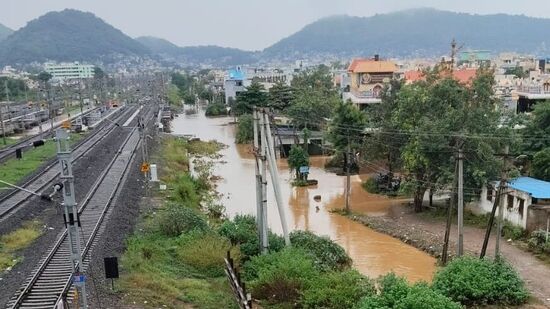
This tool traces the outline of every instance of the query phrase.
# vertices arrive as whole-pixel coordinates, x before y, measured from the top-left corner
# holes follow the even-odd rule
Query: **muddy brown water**
[[[362,273],[373,278],[391,271],[404,276],[411,281],[425,280],[430,281],[436,268],[435,259],[427,254],[392,237],[377,232],[361,224],[335,213],[330,212],[331,209],[343,208],[345,177],[325,172],[322,168],[328,157],[311,157],[310,179],[317,179],[320,183],[314,187],[299,188],[292,187],[290,183],[292,177],[285,160],[278,160],[282,196],[285,203],[285,213],[290,230],[308,230],[320,235],[326,235],[342,246],[353,260],[354,267]],[[192,134],[203,140],[216,140],[229,146],[222,151],[222,163],[216,164],[214,175],[220,177],[217,189],[222,195],[221,199],[229,216],[237,214],[255,214],[255,175],[254,162],[249,145],[235,145],[235,126],[230,124],[233,118],[206,118],[203,113],[189,115],[181,115],[172,122],[173,134]],[[351,205],[354,212],[366,213],[370,215],[384,215],[397,201],[382,196],[370,194],[361,188],[361,182],[366,176],[352,176]],[[269,227],[276,233],[283,232],[274,198],[272,188],[268,185],[268,215]],[[317,194],[322,198],[318,202],[313,199]]]

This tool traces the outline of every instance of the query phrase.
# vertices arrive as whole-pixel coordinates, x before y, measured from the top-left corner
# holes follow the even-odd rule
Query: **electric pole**
[[[458,171],[458,161],[455,157],[455,167],[453,183],[450,202],[447,211],[447,217],[445,233],[441,261],[443,265],[446,265],[448,258],[448,249],[450,234],[450,230],[452,222],[453,212],[453,208],[457,200],[457,193]]]
[[[3,114],[2,106],[0,104],[0,119],[2,131],[2,137],[4,146],[5,145],[7,144],[6,138],[5,125]],[[5,91],[7,100],[7,104],[9,104],[9,92],[7,78],[6,78],[4,86],[5,86]]]
[[[502,233],[503,222],[504,210],[505,203],[501,200],[498,211],[497,230],[495,246],[495,259],[500,259],[500,240]],[[502,193],[506,192],[507,184],[508,161],[509,157],[509,147],[510,146],[506,145],[504,151],[504,165],[501,177],[501,186],[498,187],[501,191],[501,195],[505,195]],[[499,196],[496,198],[503,199],[503,197]]]
[[[80,235],[79,231],[80,221],[75,197],[74,178],[72,170],[71,157],[72,157],[69,142],[69,134],[63,127],[56,131],[57,154],[61,170],[60,177],[63,188],[64,221],[67,231],[67,236],[69,240],[71,267],[73,278],[81,278],[83,275],[82,267],[83,267]],[[82,308],[88,308],[87,304],[85,284],[85,280],[77,280],[75,284],[80,297],[78,298],[82,304]]]
[[[267,170],[268,142],[266,136],[266,125],[265,118],[261,117],[259,121],[260,131],[260,143],[261,149],[260,153],[261,163],[261,198],[262,196],[261,205],[261,227],[260,231],[262,248],[261,249],[263,253],[267,253],[269,244],[268,243],[268,232],[267,209]],[[275,183],[272,185],[275,186]]]
[[[262,164],[261,160],[259,140],[258,136],[259,132],[258,128],[259,122],[258,112],[256,108],[254,108],[253,113],[253,121],[254,147],[255,165],[256,187],[256,201],[257,205],[256,214],[256,221],[258,228],[258,233],[260,249],[261,252],[264,253],[263,248],[266,246],[263,242],[263,217],[262,210],[264,197],[263,196],[263,181],[261,172],[263,164]]]
[[[501,172],[501,177],[496,194],[488,224],[486,230],[485,236],[480,255],[480,258],[484,258],[486,254],[488,243],[493,225],[496,212],[498,206],[499,212],[498,223],[495,248],[495,257],[497,257],[499,253],[500,249],[500,243],[499,242],[501,230],[500,222],[503,215],[503,208],[504,204],[501,197],[505,191],[507,184],[507,162],[508,158],[509,146],[505,146],[504,153],[504,164],[503,168]]]
[[[349,131],[348,133],[347,142],[346,162],[345,166],[346,170],[346,179],[345,200],[345,209],[346,213],[350,214],[350,203],[351,177],[350,173],[351,165],[351,159],[352,155],[351,150],[351,145],[349,135]]]
[[[458,203],[457,207],[458,213],[458,245],[457,256],[459,257],[463,255],[463,244],[464,230],[463,225],[464,203],[463,180],[463,161],[464,159],[463,146],[462,142],[459,142],[458,159],[458,178],[457,185],[458,183],[457,194],[457,199]]]

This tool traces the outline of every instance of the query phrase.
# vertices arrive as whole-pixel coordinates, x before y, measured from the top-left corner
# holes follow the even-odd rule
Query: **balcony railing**
[[[518,92],[520,92],[532,94],[550,94],[550,87],[536,86],[518,86],[517,89]]]
[[[360,91],[352,90],[350,91],[355,97],[360,98],[370,99],[375,98],[379,98],[381,97],[380,93],[376,93],[372,91]]]

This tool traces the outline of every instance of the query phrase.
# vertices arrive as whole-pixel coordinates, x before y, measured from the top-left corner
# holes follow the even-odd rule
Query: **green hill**
[[[386,14],[380,14],[369,17],[336,16],[325,18],[308,25],[301,30],[264,50],[266,57],[299,57],[317,54],[328,54],[346,56],[371,55],[377,53],[386,57],[437,56],[448,53],[453,37],[467,48],[490,50],[494,52],[513,51],[544,55],[549,52],[547,46],[550,46],[550,19],[533,18],[524,16],[499,14],[493,15],[476,15],[428,9],[414,9]]]
[[[257,60],[257,53],[233,48],[228,48],[210,45],[211,46],[198,46],[180,47],[164,39],[153,37],[140,37],[135,39],[148,48],[153,53],[161,56],[164,58],[189,65],[210,64],[220,66],[228,66],[252,63]]]
[[[150,54],[147,48],[92,14],[74,10],[66,10],[59,12],[50,12],[30,22],[24,27],[16,31],[6,39],[0,43],[0,63],[6,64],[29,63],[34,61],[43,62],[48,60],[63,61],[90,61],[114,55],[137,55],[142,56]]]
[[[1,24],[0,25],[0,41],[4,40],[6,38],[12,33],[13,33],[13,30]]]

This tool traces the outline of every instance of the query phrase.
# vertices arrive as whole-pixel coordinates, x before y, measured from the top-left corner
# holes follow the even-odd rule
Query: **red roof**
[[[463,69],[459,70],[453,70],[453,78],[459,82],[465,84],[470,84],[475,77],[478,69]],[[406,81],[413,82],[424,79],[423,73],[420,71],[415,70],[411,71],[407,71],[404,73]],[[448,74],[442,74],[443,76]]]

